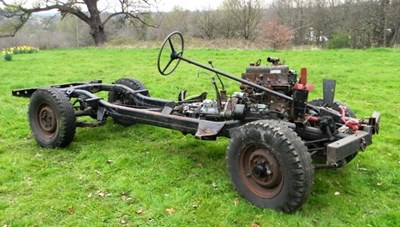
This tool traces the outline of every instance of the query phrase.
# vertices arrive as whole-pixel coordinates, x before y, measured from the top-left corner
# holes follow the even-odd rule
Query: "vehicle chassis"
[[[258,108],[255,115],[248,117],[251,111],[246,103],[241,101],[243,97],[242,92],[227,99],[225,92],[219,91],[213,78],[218,100],[211,103],[212,114],[181,115],[176,113],[177,109],[196,104],[204,107],[206,100],[202,95],[191,99],[182,98],[178,102],[150,97],[147,89],[137,80],[125,78],[118,81],[114,84],[103,84],[100,80],[95,81],[57,85],[46,88],[17,89],[12,91],[13,96],[31,98],[29,110],[30,127],[38,144],[43,147],[52,148],[69,146],[74,136],[76,127],[91,127],[105,125],[107,117],[112,117],[115,122],[127,125],[142,123],[177,130],[204,140],[214,140],[218,137],[227,137],[231,139],[228,149],[227,164],[234,186],[243,197],[257,206],[291,212],[299,208],[306,200],[311,190],[314,168],[328,168],[341,167],[351,160],[358,152],[363,150],[372,143],[372,135],[379,132],[380,113],[375,112],[368,119],[358,120],[345,116],[345,107],[333,108],[334,103],[333,96],[335,82],[331,80],[324,80],[324,94],[323,105],[313,105],[307,102],[308,89],[305,80],[306,76],[303,71],[299,84],[304,86],[296,87],[291,96],[251,81],[233,76],[206,65],[201,64],[183,57],[184,44],[182,35],[178,32],[173,32],[165,39],[158,56],[158,69],[161,74],[168,75],[174,71],[181,60],[215,73],[219,80],[221,75],[260,92],[275,96],[289,104],[290,114],[285,117],[277,117],[269,111],[260,112]],[[159,66],[163,50],[169,46],[171,50],[166,67]],[[105,101],[94,94],[104,91],[109,92],[109,101]],[[75,119],[82,116],[89,116],[95,119],[95,122],[80,122]],[[311,163],[311,156],[318,156],[322,153],[323,161]],[[177,38],[181,47],[177,50],[173,40]],[[274,65],[278,66],[277,60],[271,59]],[[74,99],[74,104],[69,103]]]

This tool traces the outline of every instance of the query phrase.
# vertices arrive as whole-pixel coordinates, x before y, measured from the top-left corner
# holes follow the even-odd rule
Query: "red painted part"
[[[321,119],[320,118],[315,116],[312,116],[306,119],[308,120],[306,121],[311,122],[317,122]]]
[[[312,84],[307,84],[307,69],[305,68],[301,68],[301,76],[299,82],[300,83],[295,84],[294,89],[299,89],[303,90],[312,91],[314,89],[314,85]]]
[[[306,85],[307,83],[307,69],[305,68],[301,68],[301,77],[299,83],[303,85]]]
[[[304,90],[311,91],[314,89],[314,85],[312,84],[308,84],[304,85],[300,83],[298,83],[294,85],[294,89]]]
[[[357,131],[359,128],[359,124],[357,120],[352,119],[346,122],[346,126],[353,130],[353,131]]]
[[[346,120],[345,111],[345,107],[344,107],[340,105],[339,107],[341,115],[341,121],[349,128],[354,131],[356,131],[358,130],[360,126],[360,122],[357,120],[352,118],[348,120]]]

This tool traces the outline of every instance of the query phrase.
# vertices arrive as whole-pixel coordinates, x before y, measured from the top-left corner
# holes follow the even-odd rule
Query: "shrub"
[[[12,60],[12,56],[11,53],[6,52],[4,55],[4,59],[7,61],[11,61]]]
[[[349,48],[350,46],[350,40],[347,34],[343,33],[336,33],[333,38],[329,41],[328,45],[328,49],[334,49]]]
[[[280,22],[277,18],[272,18],[274,19],[267,20],[262,23],[262,27],[260,30],[260,34],[261,42],[267,44],[268,47],[275,49],[283,49],[291,45],[293,39],[294,31],[288,27],[287,27]]]

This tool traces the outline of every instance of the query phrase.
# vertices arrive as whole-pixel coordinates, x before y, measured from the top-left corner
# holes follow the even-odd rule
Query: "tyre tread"
[[[30,127],[33,134],[36,140],[40,146],[47,148],[65,147],[69,145],[72,141],[74,137],[76,129],[76,117],[72,105],[69,101],[69,99],[64,92],[56,88],[50,87],[36,90],[31,98],[31,103],[29,107],[29,112],[28,116],[31,117],[31,111],[34,111],[35,106],[36,102],[39,102],[47,98],[51,98],[49,102],[53,101],[56,109],[55,111],[59,113],[60,117],[59,122],[58,133],[55,139],[49,142],[43,141],[43,139],[39,137],[35,133],[34,127],[30,122]],[[31,122],[31,118],[28,120]]]
[[[283,204],[268,204],[268,199],[260,198],[258,200],[265,200],[264,202],[250,201],[250,202],[263,207],[272,208],[284,211],[285,212],[292,212],[299,208],[304,203],[311,192],[313,180],[314,169],[311,162],[311,158],[304,144],[294,131],[290,129],[285,125],[275,120],[261,120],[257,121],[251,122],[241,127],[233,133],[228,148],[227,163],[227,167],[235,187],[243,197],[247,198],[249,191],[242,191],[241,186],[236,185],[235,173],[232,172],[234,163],[231,159],[240,154],[233,154],[236,150],[234,146],[237,146],[239,140],[246,141],[245,135],[240,135],[241,131],[257,130],[261,137],[263,137],[269,132],[274,138],[272,143],[280,143],[276,145],[278,148],[287,147],[284,157],[289,157],[289,160],[285,160],[284,164],[290,166],[290,175],[294,182],[290,182],[290,188],[287,195],[288,197]],[[261,138],[263,142],[268,142],[265,138]]]

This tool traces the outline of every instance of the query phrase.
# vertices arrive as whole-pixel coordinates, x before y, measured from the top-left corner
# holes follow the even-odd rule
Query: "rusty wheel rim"
[[[53,137],[57,129],[57,126],[56,115],[54,111],[50,106],[46,104],[43,104],[38,107],[37,111],[36,120],[42,136],[49,139]]]
[[[276,196],[282,190],[283,184],[283,172],[276,157],[270,149],[266,147],[254,144],[245,147],[241,153],[239,161],[241,178],[242,178],[245,185],[250,191],[260,197],[265,198],[272,198]]]

